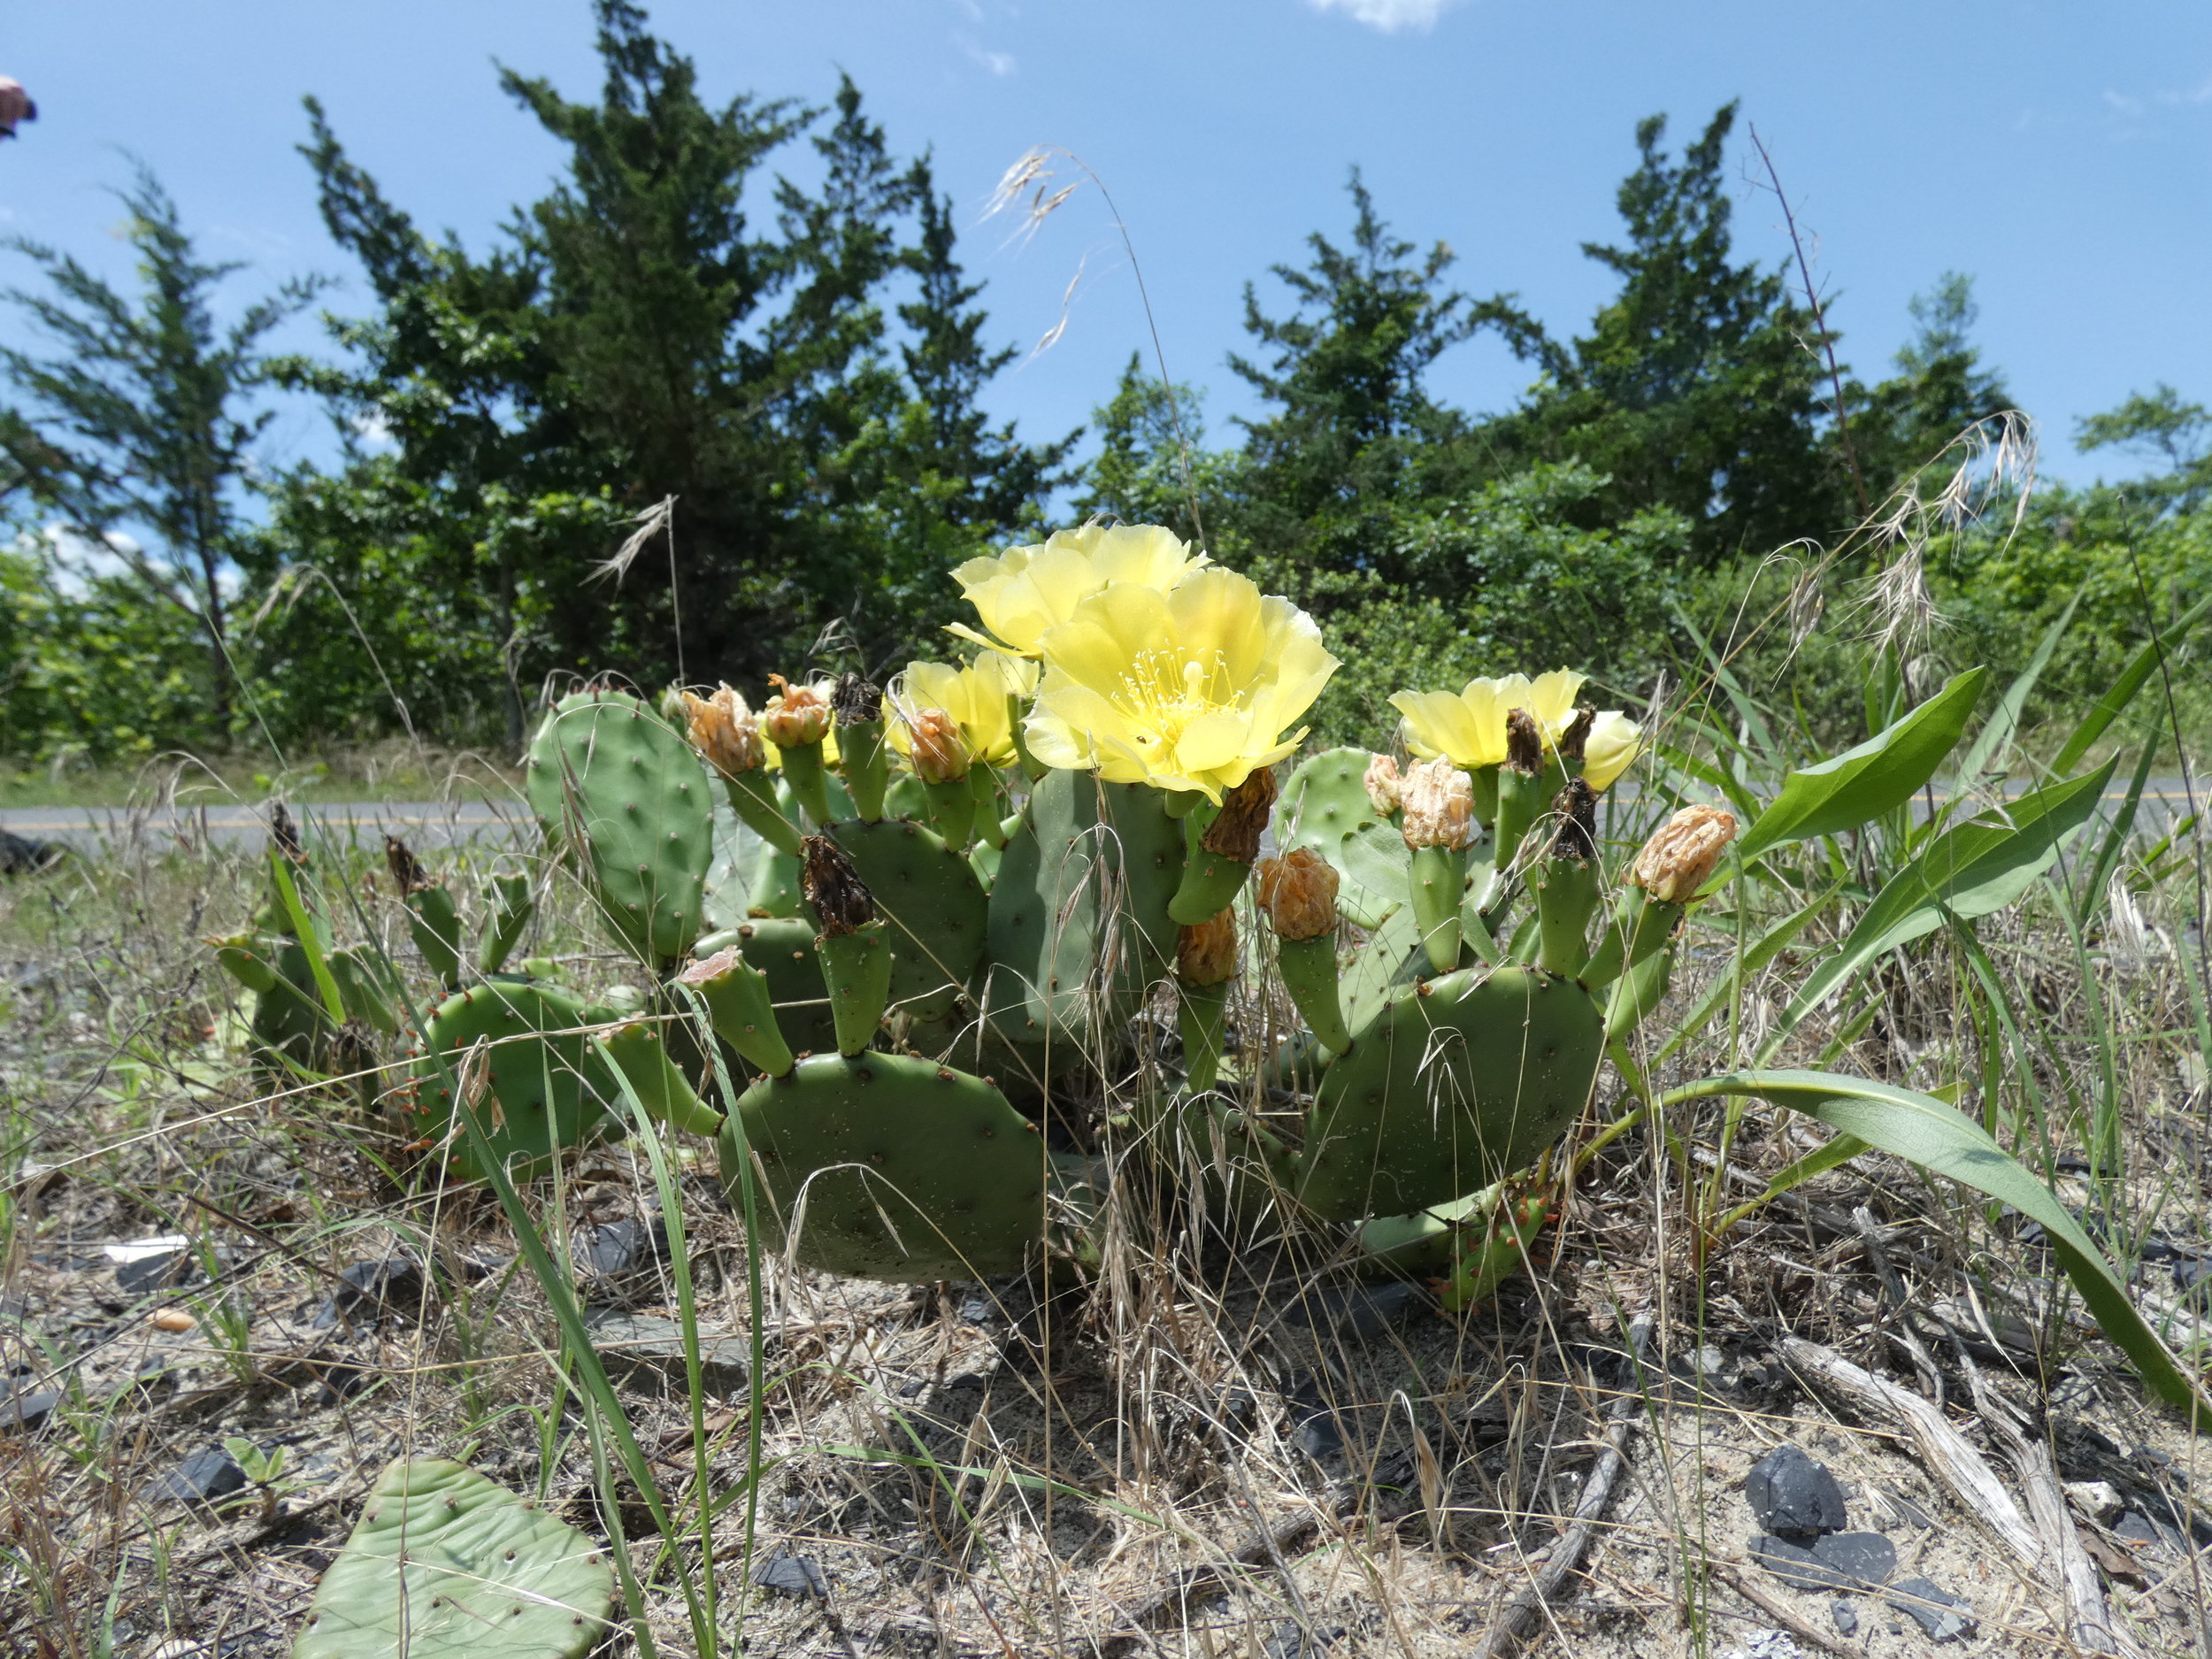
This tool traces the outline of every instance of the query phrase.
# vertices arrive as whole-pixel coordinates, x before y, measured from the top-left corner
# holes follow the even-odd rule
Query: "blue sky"
[[[1026,349],[1055,325],[1071,280],[1076,291],[1059,343],[1002,377],[990,401],[1040,436],[1081,422],[1146,334],[1134,286],[1103,203],[1081,191],[1025,244],[978,218],[995,180],[1032,144],[1065,145],[1106,179],[1133,235],[1173,375],[1205,387],[1214,436],[1251,403],[1223,358],[1241,345],[1241,285],[1276,261],[1301,261],[1309,231],[1345,231],[1347,169],[1356,163],[1399,233],[1455,249],[1458,285],[1477,295],[1510,289],[1562,334],[1578,327],[1609,288],[1577,245],[1614,235],[1613,189],[1632,163],[1637,119],[1663,111],[1683,138],[1732,97],[1772,149],[1859,372],[1878,372],[1909,330],[1907,299],[1952,268],[1976,278],[1984,349],[2044,429],[2047,469],[2074,480],[2133,470],[2122,457],[2074,454],[2073,421],[2160,379],[2212,401],[2212,330],[2203,324],[2204,273],[2212,267],[2212,8],[2200,0],[1961,0],[1849,6],[1317,0],[661,0],[655,25],[698,62],[710,96],[746,89],[824,103],[846,69],[902,150],[932,148],[1001,339]],[[510,206],[542,188],[557,155],[495,87],[494,59],[588,95],[598,83],[583,0],[382,0],[372,6],[249,0],[75,0],[15,7],[0,32],[0,68],[31,88],[42,118],[0,151],[0,228],[114,261],[112,184],[133,152],[156,167],[211,255],[251,261],[257,280],[310,271],[354,277],[316,218],[298,98],[320,95],[349,149],[418,219],[481,247]],[[1477,411],[1509,403],[1527,373],[1492,340],[1461,347],[1434,372],[1436,393]],[[1738,147],[1738,247],[1774,261],[1788,254],[1772,198],[1751,188]],[[321,448],[314,419],[298,412],[280,430],[296,453]],[[354,280],[330,296],[340,311],[365,303]]]

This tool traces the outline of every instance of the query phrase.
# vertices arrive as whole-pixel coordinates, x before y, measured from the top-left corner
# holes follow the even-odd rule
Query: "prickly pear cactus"
[[[932,831],[909,821],[887,819],[872,824],[854,820],[835,825],[830,833],[850,858],[893,933],[892,1007],[918,1022],[941,1019],[975,976],[984,954],[987,897],[970,862]]]
[[[1299,1166],[1296,1196],[1314,1212],[1334,1220],[1406,1212],[1465,1194],[1527,1165],[1571,1124],[1588,1099],[1603,1049],[1603,1021],[1594,997],[1577,982],[1517,967],[1460,971],[1400,990],[1323,1075]]]
[[[396,1461],[380,1477],[346,1545],[324,1574],[292,1659],[381,1659],[402,1653],[426,1659],[580,1659],[608,1634],[614,1579],[603,1547],[470,1469],[440,1458]]]
[[[636,697],[595,690],[572,695],[555,705],[531,743],[526,772],[528,797],[546,833],[570,852],[606,926],[635,954],[657,965],[682,958],[703,931],[704,884],[713,856],[713,810],[719,793],[684,738]]]
[[[1023,823],[1010,839],[989,895],[984,1010],[995,1033],[1015,1045],[1059,1044],[1079,1051],[1095,1037],[1093,1022],[1108,1032],[1126,1023],[1173,960],[1178,930],[1166,910],[1182,879],[1184,826],[1168,816],[1158,792],[1141,786],[1107,783],[1090,775],[1055,770],[1036,783]]]
[[[455,1119],[451,1082],[472,1086],[472,1050],[485,1041],[481,1120],[495,1155],[516,1179],[541,1169],[556,1153],[618,1130],[606,1109],[620,1094],[607,1064],[582,1029],[592,1023],[591,1010],[573,994],[549,984],[503,979],[487,981],[449,997],[432,1013],[425,1031],[426,1048],[411,1067],[411,1110],[418,1134],[442,1148],[453,1175],[480,1180],[485,1174],[464,1127]]]
[[[764,974],[780,1025],[794,1051],[816,1052],[834,1049],[836,1036],[816,946],[817,929],[812,921],[792,918],[754,918],[728,933],[714,935],[699,941],[702,956],[725,944],[736,944],[747,963]]]
[[[737,1118],[765,1186],[760,1211],[777,1246],[795,1232],[799,1258],[817,1270],[902,1282],[976,1277],[1015,1270],[1043,1234],[1047,1158],[1041,1135],[987,1080],[911,1056],[871,1052],[849,1058],[833,1053],[801,1060],[786,1077],[759,1079],[739,1099]],[[735,1200],[742,1154],[736,1124],[725,1125],[719,1139],[723,1179]]]
[[[1404,902],[1402,880],[1379,887],[1367,884],[1346,863],[1343,845],[1345,838],[1379,820],[1363,783],[1372,755],[1364,749],[1339,747],[1312,757],[1295,770],[1279,798],[1272,821],[1279,850],[1309,847],[1337,866],[1343,881],[1337,896],[1340,912],[1360,927],[1375,928]],[[1363,864],[1362,871],[1372,876],[1372,869]]]

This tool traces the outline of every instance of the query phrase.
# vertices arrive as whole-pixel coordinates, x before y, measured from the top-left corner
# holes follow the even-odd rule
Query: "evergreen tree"
[[[1978,315],[1970,277],[1947,272],[1932,291],[1912,297],[1909,309],[1916,330],[1895,357],[1896,375],[1869,390],[1847,387],[1849,437],[1876,505],[1899,483],[1929,464],[1967,427],[2012,406],[2001,373],[1984,365],[1970,334]]]

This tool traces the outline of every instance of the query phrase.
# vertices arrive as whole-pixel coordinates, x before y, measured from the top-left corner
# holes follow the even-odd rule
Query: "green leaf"
[[[2212,611],[2212,595],[2207,595],[2168,628],[2141,647],[2110,689],[2101,697],[2052,763],[2055,772],[2068,772],[2124,710],[2158,666],[2162,654],[2172,649],[2208,611]]]
[[[1821,764],[1790,772],[1777,797],[1752,825],[1739,846],[1738,856],[1745,863],[1776,846],[1854,828],[1903,804],[1929,780],[1959,740],[1985,680],[1987,670],[1978,668],[1951,680],[1938,694],[1863,743]]]
[[[1898,946],[1932,932],[1951,916],[1967,919],[1992,913],[2015,902],[2055,861],[2062,841],[2093,814],[2117,756],[2094,772],[2030,793],[2010,803],[2008,818],[1984,815],[1948,829],[1885,886],[1841,945],[1809,979],[1773,1033],[1764,1052],[1770,1056],[1791,1030],[1867,964]]]
[[[303,904],[284,856],[273,849],[268,856],[281,904],[307,962],[320,1000],[334,1024],[342,1025],[347,1018],[340,989],[325,957],[320,937]]]
[[[2016,676],[1972,745],[1951,787],[1954,796],[1968,795],[2014,741],[2024,704],[2068,628],[2086,588],[2075,592],[2052,626],[2047,629],[2024,670]],[[2070,764],[2058,771],[2070,770]]]
[[[2152,1391],[2185,1411],[2212,1415],[2212,1401],[2185,1371],[2131,1302],[2124,1282],[2054,1193],[2007,1152],[1978,1124],[1932,1096],[1870,1080],[1812,1071],[1754,1071],[1702,1079],[1668,1094],[1666,1104],[1722,1094],[1758,1096],[1817,1119],[1836,1130],[2007,1203],[2043,1227],[2051,1248],[2106,1335],[2126,1354]]]

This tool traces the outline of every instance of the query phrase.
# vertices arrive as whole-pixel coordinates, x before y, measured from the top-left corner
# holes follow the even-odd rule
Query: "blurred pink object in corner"
[[[21,84],[11,77],[0,76],[0,138],[13,137],[18,123],[37,119],[36,105]]]

